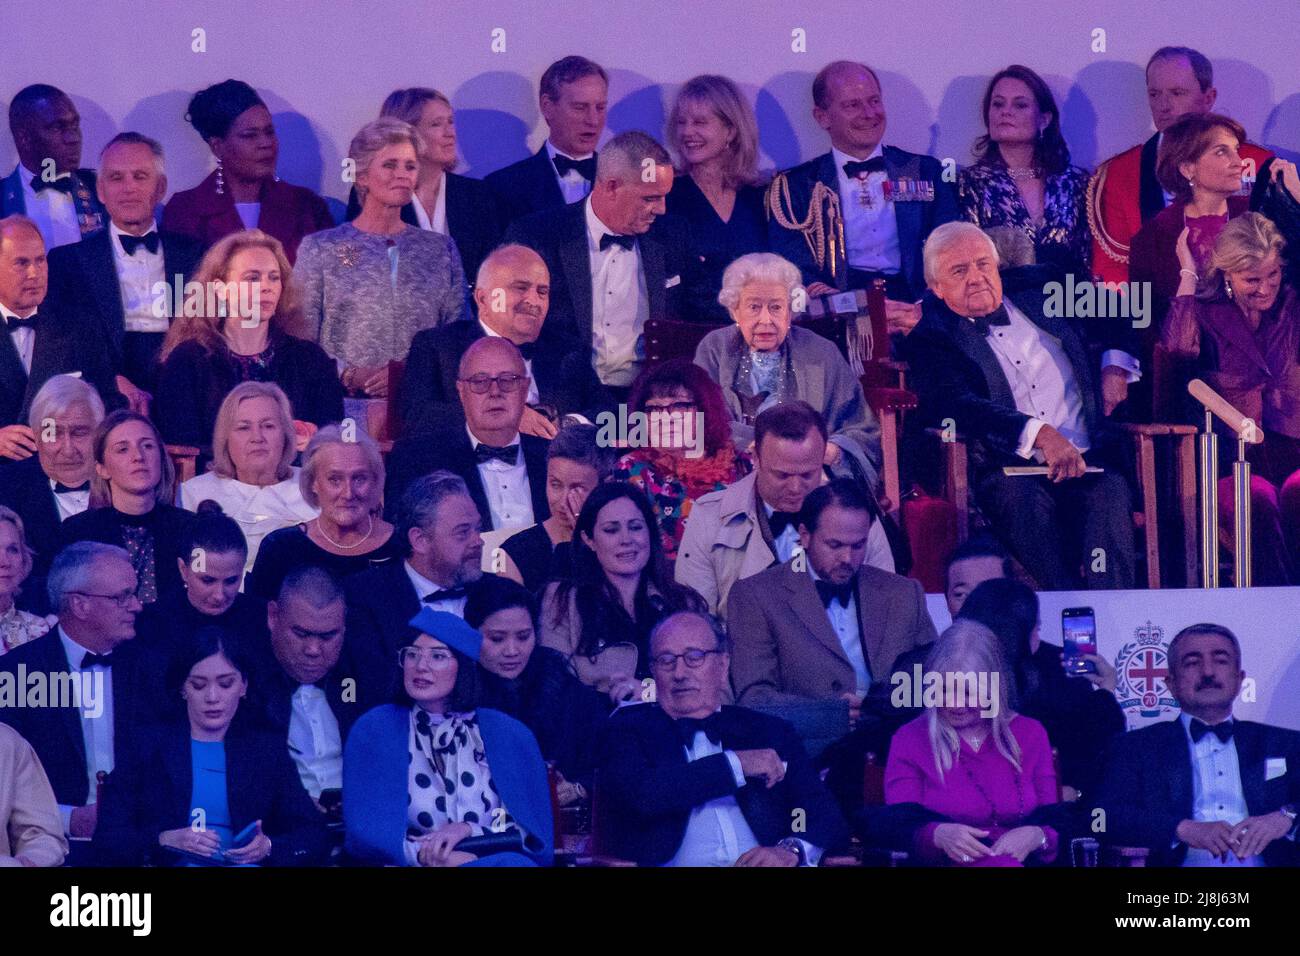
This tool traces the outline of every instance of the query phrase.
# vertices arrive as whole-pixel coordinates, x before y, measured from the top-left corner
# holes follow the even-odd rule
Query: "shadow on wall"
[[[972,149],[976,139],[986,131],[980,114],[982,96],[989,77],[983,76],[957,76],[949,83],[941,96],[936,115],[936,127],[942,131],[941,139],[942,151],[937,158],[955,160],[958,167],[966,167],[975,161]]]
[[[1078,73],[1062,105],[1063,133],[1071,149],[1072,162],[1091,170],[1112,156],[1147,140],[1153,132],[1147,100],[1144,67],[1132,63],[1112,61],[1098,61],[1087,66]],[[1104,116],[1099,116],[1092,104],[1104,104]]]
[[[461,173],[479,178],[532,154],[537,147],[530,147],[529,136],[541,120],[536,91],[531,81],[522,75],[503,71],[491,71],[474,77],[449,94],[454,106],[459,151],[462,158]]]
[[[1260,140],[1269,145],[1278,154],[1293,162],[1300,161],[1300,153],[1294,148],[1281,148],[1270,144],[1278,143],[1295,144],[1300,143],[1300,94],[1293,94],[1286,98],[1271,111],[1264,125]]]
[[[1256,66],[1241,60],[1215,57],[1213,61],[1215,86],[1219,93],[1214,110],[1232,117],[1242,123],[1250,141],[1268,145],[1263,134],[1268,115],[1267,106],[1274,102],[1271,78]]]
[[[760,161],[760,166],[769,166],[774,171],[790,168],[802,162],[802,152],[815,156],[826,149],[826,136],[811,116],[811,87],[814,74],[807,72],[786,72],[772,77],[753,93],[762,155],[768,159],[767,163]],[[801,133],[807,147],[801,148]]]
[[[628,90],[609,106],[606,125],[609,134],[614,135],[631,130],[641,130],[663,145],[666,141],[665,131],[667,112],[665,87],[640,74],[622,70],[611,70],[610,75],[610,89]]]

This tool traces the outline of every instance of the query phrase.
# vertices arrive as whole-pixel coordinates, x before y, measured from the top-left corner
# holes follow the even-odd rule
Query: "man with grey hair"
[[[405,433],[426,433],[465,416],[456,386],[460,360],[471,345],[483,337],[505,337],[520,349],[530,381],[519,429],[522,434],[553,439],[560,415],[579,413],[592,420],[609,401],[594,373],[585,349],[546,319],[549,312],[551,280],[546,264],[536,251],[521,244],[505,244],[492,251],[479,268],[473,295],[478,317],[477,321],[451,323],[416,333],[408,356],[402,391],[402,426]]]
[[[71,544],[55,558],[46,583],[50,601],[59,616],[58,627],[0,657],[0,672],[7,673],[27,700],[0,703],[0,720],[16,729],[34,747],[53,785],[66,833],[74,839],[71,863],[84,862],[85,841],[93,836],[97,821],[97,787],[113,769],[119,749],[159,716],[158,688],[162,687],[166,661],[158,649],[136,644],[136,617],[142,607],[136,595],[136,576],[128,553],[120,547],[89,541]],[[40,703],[33,696],[38,683],[46,689]]]
[[[394,537],[405,550],[406,560],[385,562],[346,579],[344,587],[347,600],[347,644],[359,670],[363,689],[379,690],[386,686],[394,673],[403,636],[413,631],[408,623],[423,606],[461,616],[470,590],[482,579],[482,517],[463,479],[450,471],[436,470],[417,478],[404,488],[394,512]]]
[[[922,320],[903,342],[903,357],[910,364],[912,386],[920,398],[920,419],[927,425],[952,430],[971,445],[971,485],[985,517],[1041,589],[1133,587],[1136,558],[1124,443],[1102,412],[1099,390],[1082,340],[1065,319],[1044,314],[1045,290],[1028,288],[1004,298],[996,251],[990,238],[973,224],[953,221],[936,228],[925,245],[925,274],[929,289]]]
[[[76,243],[50,251],[50,305],[59,312],[92,318],[106,333],[111,348],[109,359],[119,389],[128,399],[133,409],[147,415],[150,392],[154,389],[158,352],[168,328],[174,283],[184,284],[202,256],[202,246],[190,237],[159,231],[154,214],[168,188],[162,147],[157,141],[136,132],[120,132],[101,151],[96,190],[110,218],[109,226]]]
[[[63,373],[75,373],[96,387],[107,405],[118,405],[123,401],[114,384],[104,332],[93,321],[72,313],[60,314],[45,304],[48,282],[47,252],[37,223],[23,215],[15,214],[0,219],[0,358],[0,458],[22,460],[37,452],[36,436],[25,423],[36,391],[52,376]]]
[[[37,579],[44,577],[60,541],[61,522],[88,509],[89,483],[94,471],[93,441],[94,431],[106,413],[97,391],[84,380],[70,375],[57,375],[48,380],[33,398],[28,424],[37,446],[37,454],[20,461],[0,461],[0,503],[13,509],[23,520],[28,544],[36,551],[32,574]]]
[[[672,320],[687,318],[684,305],[694,299],[700,279],[698,265],[690,261],[689,227],[682,221],[665,214],[665,198],[672,187],[673,169],[669,154],[647,134],[633,130],[614,136],[601,152],[591,194],[582,202],[520,218],[507,231],[507,241],[522,243],[541,253],[551,276],[550,322],[584,343],[590,343],[592,362],[600,381],[622,400],[645,360],[644,331],[647,319]]]

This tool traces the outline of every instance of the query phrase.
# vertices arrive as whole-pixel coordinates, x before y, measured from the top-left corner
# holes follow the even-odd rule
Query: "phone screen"
[[[1090,672],[1093,668],[1092,663],[1079,660],[1082,655],[1095,655],[1098,651],[1094,611],[1090,608],[1067,608],[1062,611],[1062,628],[1064,651],[1063,657],[1067,671],[1073,673]]]

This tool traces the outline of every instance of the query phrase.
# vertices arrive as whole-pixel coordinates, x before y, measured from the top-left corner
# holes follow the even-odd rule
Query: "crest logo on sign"
[[[1163,719],[1180,708],[1168,688],[1168,660],[1163,628],[1148,621],[1144,625],[1135,629],[1135,640],[1123,645],[1114,661],[1117,674],[1116,696],[1132,728]]]

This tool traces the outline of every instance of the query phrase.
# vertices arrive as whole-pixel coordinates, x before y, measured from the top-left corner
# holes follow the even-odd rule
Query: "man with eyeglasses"
[[[464,425],[453,421],[434,433],[404,436],[396,445],[388,460],[387,500],[394,503],[413,479],[440,467],[461,476],[482,516],[484,529],[506,531],[523,529],[550,517],[545,491],[547,439],[520,433],[530,379],[519,349],[505,337],[485,337],[471,344],[461,359],[456,387],[465,413]]]
[[[557,431],[556,419],[567,414],[580,414],[591,420],[610,403],[581,344],[546,321],[549,309],[551,278],[545,262],[536,251],[517,243],[496,248],[479,267],[473,294],[478,321],[455,322],[418,332],[412,341],[402,387],[402,429],[408,433],[428,432],[464,416],[457,386],[460,360],[471,344],[485,337],[503,337],[520,348],[529,380],[520,433],[552,439]]]
[[[683,611],[665,618],[650,635],[650,664],[657,701],[620,708],[608,721],[599,748],[601,826],[609,835],[609,852],[644,865],[695,866],[783,866],[816,865],[825,851],[837,848],[849,839],[843,818],[813,769],[793,728],[783,720],[741,707],[723,705],[728,685],[730,646],[726,634],[710,616]]]
[[[158,649],[135,644],[135,620],[142,607],[136,596],[136,573],[125,549],[96,542],[77,542],[62,550],[52,564],[47,583],[50,601],[60,617],[57,629],[0,657],[0,679],[17,689],[15,700],[0,699],[0,720],[15,728],[35,749],[54,789],[65,831],[72,839],[70,864],[89,862],[88,842],[97,827],[97,786],[112,772],[120,749],[159,715],[157,688],[162,686],[166,655]],[[47,689],[41,700],[37,696],[37,686]]]

